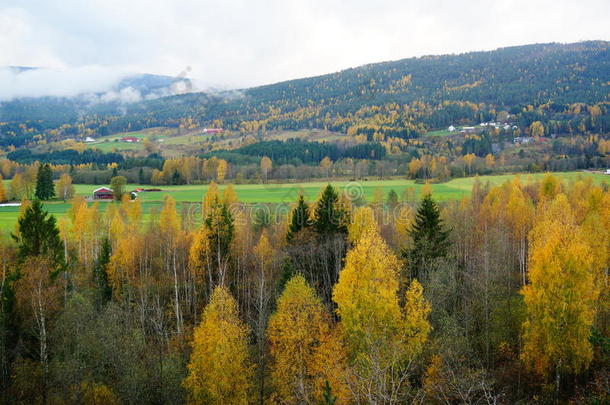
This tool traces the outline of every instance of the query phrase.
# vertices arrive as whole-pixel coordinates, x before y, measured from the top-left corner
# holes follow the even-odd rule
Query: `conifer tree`
[[[409,231],[409,235],[412,239],[413,245],[411,249],[404,249],[402,253],[409,263],[412,278],[419,278],[422,273],[426,272],[434,260],[439,258],[446,257],[450,243],[448,237],[451,231],[444,229],[444,225],[437,205],[430,194],[426,194],[422,200],[417,212],[412,228]]]
[[[64,252],[63,243],[61,240],[55,217],[44,211],[41,202],[35,199],[31,205],[27,207],[23,214],[18,220],[17,226],[18,230],[17,234],[12,234],[13,239],[17,242],[19,255],[22,261],[29,257],[40,256],[45,256],[49,258],[52,264],[58,266],[62,264],[64,259]]]
[[[231,246],[234,236],[234,223],[233,218],[228,206],[216,195],[213,200],[211,206],[204,223],[208,230],[210,252],[217,274],[216,283],[222,285],[227,281],[225,278],[231,251]]]
[[[101,249],[93,270],[93,283],[95,287],[98,302],[101,307],[111,299],[112,291],[108,278],[107,267],[110,261],[111,253],[111,248],[109,238],[104,238],[102,242]]]
[[[292,212],[292,214],[286,237],[287,241],[291,241],[296,234],[303,229],[310,226],[309,219],[309,207],[307,203],[306,203],[302,194],[300,194],[297,201],[297,205]]]
[[[393,190],[393,189],[389,191],[387,199],[387,206],[392,210],[398,205],[399,201],[397,193]]]
[[[52,176],[52,170],[49,164],[42,164],[38,169],[35,194],[36,198],[40,200],[49,200],[55,196],[55,189]]]
[[[313,225],[315,230],[321,237],[336,234],[347,234],[347,225],[349,222],[346,209],[341,205],[338,194],[334,188],[329,184],[323,191],[315,207],[314,223]]]

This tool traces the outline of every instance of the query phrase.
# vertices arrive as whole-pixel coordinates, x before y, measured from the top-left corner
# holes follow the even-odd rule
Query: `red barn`
[[[126,136],[128,137],[122,137],[121,140],[123,142],[130,142],[136,143],[134,142],[139,142],[139,139],[136,137],[130,136]]]
[[[113,199],[114,195],[112,189],[106,188],[107,187],[103,187],[93,190],[93,199]]]

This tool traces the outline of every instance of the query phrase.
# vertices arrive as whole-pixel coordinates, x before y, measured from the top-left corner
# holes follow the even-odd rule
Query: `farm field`
[[[329,183],[324,181],[318,182],[271,184],[250,184],[234,185],[240,203],[252,203],[289,204],[295,201],[299,192],[303,192],[307,200],[312,201],[316,199],[321,189]],[[176,186],[160,186],[162,192],[145,192],[138,194],[142,201],[144,214],[148,215],[159,210],[166,195],[171,195],[178,203],[178,209],[189,203],[199,203],[208,189],[208,185],[178,185]],[[353,197],[361,196],[370,201],[376,188],[380,188],[386,196],[390,190],[395,190],[400,197],[407,188],[413,188],[416,196],[420,196],[423,184],[417,184],[413,180],[399,179],[394,180],[342,181],[330,181],[332,185],[342,192],[346,192]],[[445,183],[431,185],[433,196],[440,201],[457,200],[469,194],[475,181],[476,177],[454,179]],[[19,212],[19,207],[0,207],[0,229],[4,231],[13,229]],[[597,183],[608,181],[610,177],[603,174],[580,172],[553,173],[565,182],[574,181],[580,177],[590,177]],[[52,201],[44,204],[47,210],[58,217],[64,216],[70,205],[60,201]],[[480,176],[479,181],[483,184],[499,185],[517,176],[512,174],[506,175]],[[77,184],[75,187],[77,195],[90,196],[92,191],[102,185],[96,185]],[[544,174],[520,174],[522,181],[526,182],[542,178]],[[104,210],[109,202],[103,200],[100,204],[100,210]],[[132,190],[141,185],[129,184],[126,189]],[[224,189],[227,185],[219,185],[220,190]],[[7,188],[10,181],[5,180]],[[140,186],[147,189],[152,186]]]
[[[325,181],[297,183],[242,184],[234,187],[240,201],[247,203],[289,203],[295,201],[300,191],[304,192],[307,200],[315,200],[321,189],[329,183]],[[401,179],[393,180],[343,181],[329,181],[332,185],[342,192],[358,193],[368,200],[372,198],[374,192],[378,187],[386,194],[392,189],[400,195],[407,188],[413,188],[418,196],[425,185],[416,183],[412,180]],[[140,197],[144,202],[153,201],[162,201],[166,195],[170,195],[178,202],[199,202],[207,191],[209,185],[179,185],[177,186],[160,186],[163,192],[140,193]],[[454,179],[445,183],[430,185],[436,200],[443,201],[459,199],[469,194],[477,177],[469,177]],[[579,177],[591,176],[594,181],[599,183],[608,179],[607,175],[578,172],[566,172],[564,173],[554,173],[565,181],[574,181]],[[488,182],[492,185],[502,184],[516,176],[510,175],[480,176],[479,181],[483,184]],[[97,186],[85,185],[76,185],[76,193],[82,195],[88,195]],[[545,174],[521,174],[522,181],[526,182],[530,179],[541,179]],[[136,185],[129,185],[129,189],[140,187]],[[225,186],[221,185],[219,187],[222,191]],[[145,188],[152,186],[141,186]]]

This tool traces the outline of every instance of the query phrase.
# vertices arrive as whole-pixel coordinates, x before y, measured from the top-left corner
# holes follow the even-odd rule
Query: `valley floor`
[[[323,181],[296,183],[240,184],[233,186],[241,203],[284,204],[290,204],[295,202],[299,193],[303,192],[307,200],[314,201],[322,188],[330,182]],[[424,185],[413,180],[401,179],[375,180],[340,181],[330,180],[331,184],[340,191],[349,194],[351,199],[363,198],[371,202],[376,189],[382,190],[385,199],[390,190],[394,190],[402,201],[406,189],[412,189],[411,195],[418,199]],[[495,175],[452,179],[448,182],[430,185],[435,199],[439,201],[458,200],[470,194],[473,185],[478,178],[481,184],[499,185],[519,175],[524,183],[543,178],[544,173],[529,174],[517,174]],[[177,201],[179,212],[182,206],[188,206],[192,203],[200,203],[209,185],[173,185],[169,186],[158,186],[162,192],[140,192],[145,217],[152,215],[160,209],[165,196],[170,195]],[[19,206],[0,206],[0,232],[4,233],[12,231],[16,223],[19,212]],[[590,177],[595,183],[610,182],[610,176],[600,173],[575,171],[552,173],[566,182],[573,181],[580,177]],[[70,206],[68,202],[56,201],[45,202],[45,208],[52,214],[58,217],[64,216]],[[90,197],[93,190],[104,185],[75,184],[76,194],[81,196]],[[130,191],[139,187],[150,188],[154,186],[129,184],[125,189]],[[100,210],[104,211],[107,201],[101,201]],[[219,185],[221,191],[227,185]],[[7,188],[9,180],[5,180]]]

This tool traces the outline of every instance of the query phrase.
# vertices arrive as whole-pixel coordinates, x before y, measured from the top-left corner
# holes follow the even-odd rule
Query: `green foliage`
[[[302,194],[300,194],[297,201],[297,205],[292,212],[292,214],[288,230],[286,237],[287,241],[291,241],[296,234],[302,229],[310,226],[309,219],[309,207],[307,203],[306,203]]]
[[[49,164],[44,164],[39,167],[37,175],[36,187],[35,196],[40,200],[49,200],[55,196],[55,187],[54,187],[52,170]]]
[[[107,269],[107,267],[110,261],[111,251],[111,246],[108,238],[104,238],[98,258],[93,271],[93,283],[95,287],[98,305],[99,306],[103,306],[111,299],[112,293],[112,289],[109,283]]]
[[[266,131],[277,129],[325,128],[331,131],[346,133],[351,128],[354,133],[364,135],[370,141],[378,134],[395,137],[411,138],[460,122],[473,124],[494,119],[497,111],[509,111],[522,131],[538,120],[549,133],[570,133],[578,127],[597,133],[607,132],[610,127],[610,115],[605,106],[597,117],[584,111],[567,118],[564,113],[573,103],[587,103],[591,105],[607,101],[605,87],[599,84],[610,74],[609,43],[602,40],[569,44],[540,44],[503,48],[493,51],[406,59],[390,62],[369,64],[335,73],[252,88],[243,91],[245,97],[233,97],[232,93],[209,94],[195,93],[144,101],[126,106],[102,103],[91,106],[79,99],[53,99],[15,100],[0,104],[0,114],[7,123],[0,136],[0,146],[23,146],[32,141],[32,133],[42,133],[52,139],[50,132],[61,127],[62,134],[75,137],[81,121],[88,122],[88,128],[97,136],[160,126],[175,127],[180,120],[189,120],[202,125],[221,119],[224,127],[234,131],[243,129],[255,134],[264,125]],[[528,105],[545,107],[538,109],[527,109]]]
[[[12,234],[13,239],[18,243],[18,254],[21,260],[36,256],[45,256],[49,258],[54,265],[61,265],[64,260],[64,250],[63,243],[60,238],[54,215],[49,216],[48,212],[43,210],[42,204],[38,200],[34,200],[31,205],[25,210],[24,214],[18,221],[18,234]]]
[[[317,234],[321,236],[327,236],[333,234],[343,234],[347,235],[347,226],[349,222],[347,211],[339,199],[337,191],[329,183],[321,195],[315,206],[313,226]]]
[[[231,251],[231,247],[235,234],[234,220],[227,204],[219,199],[218,194],[213,197],[212,203],[204,224],[208,231],[207,235],[209,242],[210,251],[208,252],[216,269],[219,274],[219,279],[215,281],[222,284],[224,280],[222,280],[226,271]]]
[[[127,182],[125,177],[121,176],[116,176],[111,179],[110,186],[113,191],[113,196],[116,201],[120,201],[125,191],[124,188]]]
[[[394,209],[399,203],[398,195],[397,194],[394,190],[395,189],[391,189],[388,194],[387,200],[387,204],[390,209]]]
[[[325,385],[324,386],[322,396],[323,394],[323,399],[320,405],[334,405],[337,399],[337,397],[332,394],[332,390],[330,385],[328,381],[325,381]]]
[[[448,237],[451,231],[445,229],[440,214],[438,207],[432,196],[428,194],[422,200],[418,209],[414,223],[409,231],[409,234],[413,241],[413,246],[403,250],[402,254],[408,260],[412,278],[419,278],[422,272],[427,271],[435,259],[446,257],[450,243]]]

